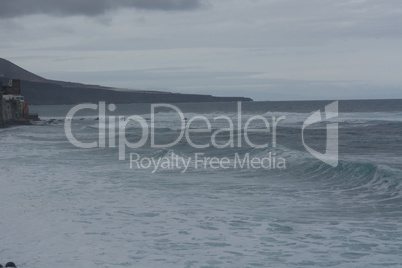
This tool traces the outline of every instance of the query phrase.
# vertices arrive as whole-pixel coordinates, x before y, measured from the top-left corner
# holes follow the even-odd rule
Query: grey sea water
[[[149,141],[138,149],[126,148],[126,160],[119,160],[118,147],[110,148],[108,144],[110,132],[118,129],[99,121],[97,111],[88,109],[77,113],[72,123],[75,138],[83,142],[98,141],[99,129],[105,130],[106,148],[78,149],[68,141],[64,130],[65,116],[72,106],[42,106],[30,107],[44,120],[32,126],[22,126],[0,129],[0,264],[12,260],[20,267],[402,267],[402,100],[371,100],[367,101],[339,101],[339,117],[312,125],[304,132],[306,144],[321,152],[325,151],[326,129],[327,123],[339,123],[339,165],[332,167],[313,157],[303,146],[301,132],[303,122],[315,111],[323,108],[331,101],[297,102],[264,102],[242,103],[241,132],[247,119],[253,116],[262,116],[272,123],[272,117],[287,117],[278,124],[276,147],[272,147],[272,133],[254,132],[248,136],[255,144],[270,143],[268,148],[252,148],[242,141],[242,146],[196,149],[183,138],[177,145],[166,148],[153,148]],[[205,116],[211,123],[212,132],[228,126],[215,118],[223,115],[235,122],[239,119],[237,103],[185,103],[176,105],[189,121],[194,116]],[[162,145],[176,140],[182,130],[181,119],[176,112],[168,109],[161,109],[156,112],[154,126],[155,140]],[[130,167],[129,153],[149,158],[191,158],[189,168],[184,173],[182,167],[159,169]],[[236,153],[242,157],[248,153],[250,157],[262,158],[271,155],[286,162],[285,168],[241,168],[233,163]],[[116,111],[106,114],[113,117],[139,115],[150,125],[151,115],[150,105],[144,104],[116,105]],[[229,168],[195,167],[195,152],[207,157],[229,158]],[[134,142],[141,138],[142,129],[136,124],[126,126],[127,141]],[[195,144],[210,143],[211,133],[194,132],[191,137]],[[228,132],[221,132],[216,137],[221,145],[229,139]],[[198,120],[191,125],[194,130],[205,128],[205,122]],[[262,120],[255,120],[250,124],[254,128],[264,128]],[[236,124],[234,134],[236,142],[240,132]]]

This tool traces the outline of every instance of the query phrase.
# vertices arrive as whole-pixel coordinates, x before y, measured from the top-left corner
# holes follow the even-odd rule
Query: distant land
[[[21,93],[30,104],[37,105],[75,104],[90,102],[95,103],[101,101],[105,101],[111,103],[167,103],[190,102],[222,102],[245,101],[254,101],[250,98],[242,97],[218,97],[210,95],[194,94],[186,94],[158,91],[132,90],[84,84],[80,83],[51,80],[42,77],[28,71],[3,58],[0,58],[0,82],[6,85],[9,79],[21,79]]]

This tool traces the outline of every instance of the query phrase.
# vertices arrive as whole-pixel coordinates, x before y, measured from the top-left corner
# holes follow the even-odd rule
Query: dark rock
[[[8,262],[5,267],[8,267],[17,268],[17,267],[14,262]]]

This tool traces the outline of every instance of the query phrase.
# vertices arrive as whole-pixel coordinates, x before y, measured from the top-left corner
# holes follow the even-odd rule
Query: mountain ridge
[[[46,79],[28,71],[9,61],[3,58],[0,58],[0,77],[11,78],[12,78],[31,81],[42,82],[48,79]]]
[[[194,94],[186,94],[161,91],[129,90],[112,87],[108,87],[97,85],[90,85],[81,83],[50,80],[35,74],[5,59],[0,58],[0,82],[7,84],[9,79],[20,79],[22,95],[27,99],[30,104],[42,105],[63,104],[77,104],[85,102],[96,102],[103,101],[117,103],[166,103],[189,102],[217,102],[240,101],[252,101],[252,99],[243,97],[219,97],[210,95]]]

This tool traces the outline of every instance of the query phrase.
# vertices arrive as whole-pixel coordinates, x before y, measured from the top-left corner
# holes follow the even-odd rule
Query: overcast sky
[[[0,0],[0,57],[5,58],[28,70],[50,79],[88,83],[134,89],[152,89],[186,93],[200,93],[224,96],[246,96],[258,100],[402,98],[402,1],[398,0],[188,0],[71,0],[67,1],[45,0]]]

